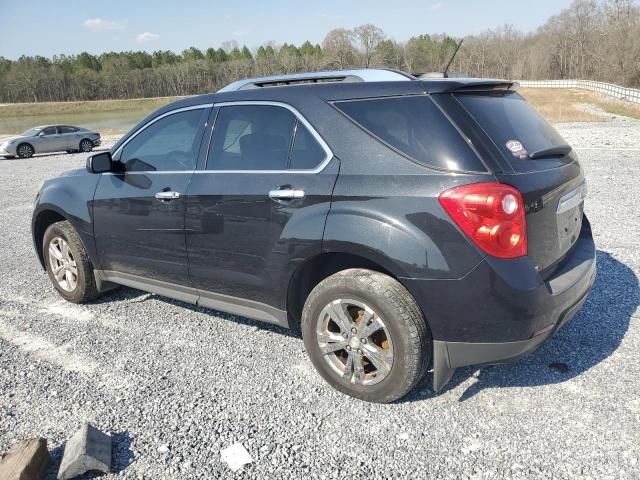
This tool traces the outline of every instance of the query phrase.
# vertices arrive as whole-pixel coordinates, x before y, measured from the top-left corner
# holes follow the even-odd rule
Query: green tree
[[[83,68],[95,71],[100,71],[101,67],[100,63],[97,57],[86,52],[81,52],[76,58],[75,63],[77,68]]]
[[[200,60],[204,59],[204,55],[203,54],[200,50],[193,46],[183,51],[182,54],[183,61],[188,62],[196,60]]]
[[[246,45],[243,45],[243,47],[241,53],[241,57],[247,60],[253,60],[253,56],[252,56],[251,52]]]

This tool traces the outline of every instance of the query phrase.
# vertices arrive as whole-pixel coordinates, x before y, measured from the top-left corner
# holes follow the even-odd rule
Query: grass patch
[[[552,123],[569,122],[598,122],[607,120],[607,113],[640,119],[640,106],[605,96],[597,93],[584,90],[571,89],[520,88],[519,93],[525,98],[544,116]],[[0,119],[7,118],[55,115],[64,115],[86,113],[128,112],[135,111],[147,113],[161,106],[183,97],[160,97],[154,98],[65,102],[55,102],[0,104]],[[585,109],[585,105],[592,105],[597,107]]]
[[[609,98],[604,97],[599,105],[607,112],[612,114],[625,116],[637,119],[640,119],[640,105]]]
[[[549,121],[553,123],[566,122],[596,122],[605,120],[601,115],[597,115],[579,108],[579,104],[591,103],[587,97],[591,92],[581,90],[567,89],[522,88],[517,91],[544,116]]]
[[[625,116],[640,119],[640,106],[631,103],[618,100],[590,91],[575,89],[535,88],[522,88],[517,91],[525,98],[548,120],[553,123],[568,122],[594,122],[607,120],[607,113]],[[595,109],[585,110],[584,105],[593,105]]]
[[[156,98],[148,98],[116,100],[79,101],[69,102],[48,102],[0,104],[0,118],[5,117],[18,117],[86,113],[130,111],[136,110],[149,112],[161,106],[183,97],[160,97]]]

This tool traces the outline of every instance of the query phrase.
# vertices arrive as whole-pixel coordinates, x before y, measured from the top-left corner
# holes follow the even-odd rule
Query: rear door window
[[[221,107],[217,117],[214,132],[207,163],[207,170],[240,170],[244,171],[261,170],[287,170],[292,137],[296,118],[289,110],[281,107],[268,105],[234,105]]]
[[[390,147],[413,160],[428,166],[455,171],[486,171],[485,167],[457,130],[427,95],[343,101],[333,104],[365,130]]]
[[[302,122],[298,121],[291,153],[290,164],[290,169],[314,169],[325,159],[327,155],[325,151]]]
[[[532,160],[529,155],[542,150],[563,145],[567,143],[549,123],[515,91],[505,93],[462,93],[454,95],[460,103],[486,133],[502,153],[514,170],[518,172],[525,172],[542,170],[561,166],[572,161],[574,156],[569,155],[565,157],[543,157]]]

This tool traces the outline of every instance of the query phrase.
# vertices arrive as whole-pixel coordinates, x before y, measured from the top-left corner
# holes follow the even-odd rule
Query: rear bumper
[[[451,378],[456,368],[471,365],[485,365],[507,363],[518,359],[537,349],[545,340],[551,336],[561,327],[572,319],[586,301],[589,290],[595,278],[595,261],[590,276],[589,287],[580,300],[560,316],[556,323],[550,325],[544,331],[540,332],[530,339],[511,342],[489,343],[434,341],[433,357],[434,375],[434,390],[439,391]]]
[[[406,279],[402,280],[421,306],[431,328],[434,341],[433,363],[434,375],[434,388],[437,392],[449,381],[456,368],[469,365],[505,363],[519,358],[534,350],[574,316],[584,303],[595,280],[596,268],[596,251],[589,224],[585,217],[582,232],[571,252],[561,265],[549,278],[543,279],[527,258],[508,260],[486,259],[464,278],[447,282]]]

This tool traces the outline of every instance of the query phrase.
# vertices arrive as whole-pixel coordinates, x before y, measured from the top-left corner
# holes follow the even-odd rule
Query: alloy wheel
[[[28,158],[32,156],[33,154],[33,150],[31,146],[27,144],[23,144],[21,145],[20,145],[17,152],[19,157],[24,158]]]
[[[93,147],[90,141],[88,140],[83,140],[80,145],[81,150],[86,153],[92,151],[92,147]]]
[[[49,261],[52,273],[60,288],[68,292],[73,292],[76,288],[78,284],[78,271],[77,266],[69,247],[67,241],[60,237],[54,237],[49,244]]]
[[[316,333],[318,345],[325,360],[335,374],[353,384],[364,385],[371,385],[381,382],[389,373],[393,364],[393,343],[389,332],[383,320],[371,307],[359,301],[351,299],[337,299],[326,305],[318,317],[316,327]]]

